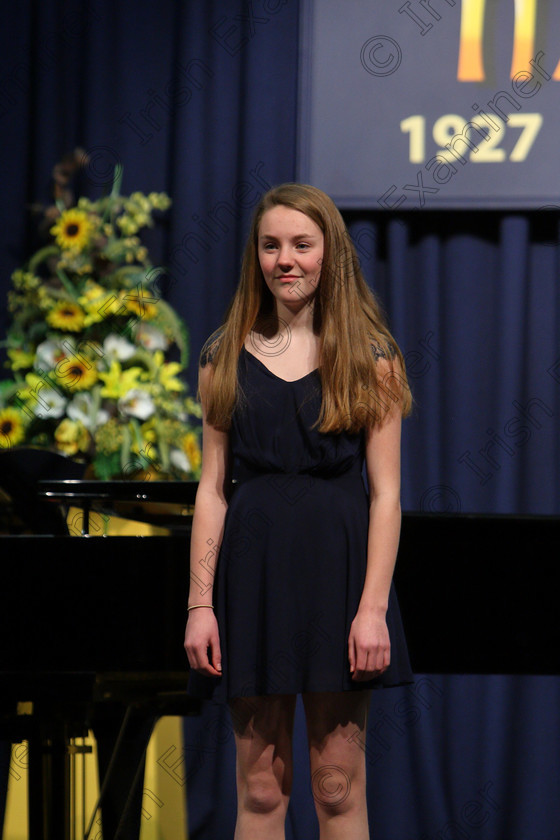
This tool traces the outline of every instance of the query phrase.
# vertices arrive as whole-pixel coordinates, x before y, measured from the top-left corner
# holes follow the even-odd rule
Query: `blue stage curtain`
[[[3,152],[0,164],[4,226],[0,256],[0,294],[5,298],[11,271],[29,256],[36,221],[28,213],[34,203],[50,203],[51,168],[63,155],[80,145],[91,158],[76,185],[93,199],[109,189],[116,164],[124,166],[123,193],[166,190],[175,202],[158,229],[148,231],[147,242],[153,260],[168,270],[157,275],[157,288],[180,312],[189,325],[194,359],[188,373],[191,388],[195,388],[198,354],[205,338],[219,325],[238,281],[242,246],[253,210],[263,192],[275,183],[295,179],[298,5],[280,0],[184,2],[161,0],[157,3],[99,0],[51,0],[45,3],[24,0],[10,9],[11,25],[1,27],[0,123],[3,128]],[[0,334],[5,332],[8,314],[2,308]]]
[[[220,322],[238,280],[242,247],[253,208],[267,186],[295,178],[298,68],[298,3],[279,0],[209,0],[205,2],[85,0],[13,3],[1,31],[0,117],[3,142],[1,173],[4,242],[0,255],[0,295],[4,300],[11,272],[37,243],[27,211],[34,202],[48,202],[51,167],[65,152],[82,145],[91,161],[79,180],[80,191],[96,197],[110,184],[115,163],[124,165],[123,192],[166,190],[175,202],[162,225],[147,237],[152,256],[168,268],[159,288],[189,323],[192,351],[188,382],[196,387],[196,358],[205,338]],[[405,422],[403,450],[403,506],[405,510],[559,514],[558,418],[560,377],[557,213],[414,213],[397,216],[354,212],[346,214],[367,279],[382,300],[395,335],[406,356],[415,403],[414,415]],[[560,772],[558,755],[560,680],[555,677],[461,676],[419,675],[415,686],[374,694],[368,731],[369,799],[373,836],[381,840],[553,840],[558,837]],[[226,710],[209,704],[200,718],[185,720],[186,788],[191,834],[196,840],[225,840],[232,836],[235,813],[234,740]],[[317,839],[301,707],[298,703],[295,738],[296,774],[287,830],[290,840]]]
[[[392,218],[378,214],[346,214],[366,278],[385,306],[393,332],[405,356],[415,406],[412,416],[405,421],[403,445],[403,509],[408,510],[524,514],[558,514],[560,510],[560,443],[556,422],[560,408],[560,290],[559,285],[558,212],[527,213],[455,212],[414,213]]]

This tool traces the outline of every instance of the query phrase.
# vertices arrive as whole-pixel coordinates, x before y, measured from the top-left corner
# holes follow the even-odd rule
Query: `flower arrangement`
[[[153,226],[154,212],[167,210],[171,203],[166,193],[120,195],[122,172],[117,169],[111,193],[94,201],[81,196],[75,205],[62,190],[55,205],[43,211],[51,240],[32,256],[26,265],[14,272],[7,303],[13,318],[5,342],[12,378],[0,383],[0,449],[26,444],[53,449],[90,464],[94,476],[100,479],[128,478],[140,471],[148,471],[152,478],[198,479],[200,472],[200,404],[187,394],[187,386],[180,378],[188,362],[188,332],[182,320],[158,292],[157,281],[162,272],[150,264],[148,253],[137,234],[143,228]],[[169,360],[174,350],[180,361]]]

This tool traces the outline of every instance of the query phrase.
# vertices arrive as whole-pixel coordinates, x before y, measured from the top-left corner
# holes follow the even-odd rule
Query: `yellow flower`
[[[123,300],[129,310],[133,312],[144,320],[149,320],[154,318],[157,314],[157,310],[156,305],[147,302],[143,299],[137,299],[131,296],[130,300],[128,296]]]
[[[154,419],[152,418],[146,422],[141,425],[140,429],[142,434],[143,441],[154,444],[157,440],[157,432],[156,434]],[[137,451],[136,449],[133,451]]]
[[[139,211],[141,212],[136,212],[133,216],[135,222],[138,227],[139,228],[151,225],[151,218],[148,212]]]
[[[90,262],[86,262],[82,264],[83,265],[77,267],[76,270],[79,275],[90,274],[92,273],[93,269],[93,268]]]
[[[124,215],[117,218],[116,223],[120,228],[125,235],[132,235],[136,233],[139,228],[135,220],[131,217],[127,215]]]
[[[54,298],[51,297],[48,290],[42,286],[37,289],[37,302],[40,309],[45,310],[51,309],[53,305]]]
[[[65,418],[59,425],[55,431],[54,435],[57,448],[68,455],[74,455],[79,451],[85,452],[89,445],[89,435],[86,429],[80,421],[75,421]]]
[[[122,305],[114,293],[101,289],[99,296],[92,290],[91,295],[91,299],[88,299],[89,293],[81,296],[79,300],[85,311],[84,326],[88,327],[93,324],[101,322],[117,313],[113,311],[115,304],[122,309]]]
[[[86,281],[86,287],[84,293],[79,299],[80,304],[84,305],[101,297],[101,296],[106,295],[106,290],[94,281]]]
[[[10,367],[14,370],[30,368],[32,367],[35,359],[35,354],[24,351],[20,349],[8,349],[7,353],[11,361]]]
[[[192,432],[188,432],[183,438],[181,442],[181,448],[185,453],[194,472],[200,467],[201,461],[201,452],[198,443],[196,434]]]
[[[166,193],[158,193],[152,192],[147,197],[151,204],[154,208],[160,210],[164,210],[168,209],[171,204],[171,200]]]
[[[12,281],[15,289],[26,291],[32,291],[36,289],[40,286],[40,279],[31,273],[30,272],[26,272],[20,269],[16,269],[12,275]]]
[[[150,212],[151,207],[151,203],[148,197],[147,197],[141,192],[137,191],[131,194],[129,204],[136,205],[144,211]]]
[[[111,454],[118,451],[122,444],[124,435],[122,427],[115,418],[107,420],[109,421],[98,428],[95,433],[95,442],[97,450],[103,454]]]
[[[79,298],[79,302],[83,305],[85,312],[84,324],[86,327],[99,322],[116,317],[127,316],[127,307],[126,303],[123,299],[125,294],[122,290],[116,293],[111,291],[107,291],[96,285],[91,294],[91,299],[88,299],[89,292],[87,292]]]
[[[0,448],[9,448],[21,442],[25,436],[25,429],[22,414],[14,408],[8,407],[0,411]]]
[[[73,208],[63,212],[55,225],[51,229],[51,233],[56,237],[56,242],[62,249],[67,250],[81,251],[88,243],[92,232],[92,225],[86,213],[82,210]]]
[[[56,304],[46,316],[47,323],[56,328],[73,332],[79,332],[83,327],[85,323],[85,312],[79,305],[72,302],[62,302]]]
[[[81,356],[73,356],[57,364],[56,374],[57,378],[66,389],[72,392],[89,390],[98,379],[98,373],[95,367],[88,360],[83,360]]]
[[[105,384],[101,391],[101,396],[109,398],[118,399],[126,395],[132,389],[138,386],[138,382],[139,376],[143,373],[143,369],[139,367],[132,367],[123,371],[120,364],[117,360],[112,360],[109,371],[99,373],[99,377]]]
[[[202,416],[202,408],[201,404],[188,395],[185,401],[185,406],[187,411],[194,416],[201,418]]]
[[[175,376],[181,369],[181,365],[176,362],[170,362],[159,367],[159,381],[167,391],[174,391],[179,392],[185,390],[185,385]]]

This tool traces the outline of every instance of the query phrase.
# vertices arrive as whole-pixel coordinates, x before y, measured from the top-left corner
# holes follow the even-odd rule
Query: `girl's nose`
[[[278,256],[278,265],[283,266],[291,267],[293,264],[293,259],[290,251],[288,246],[284,246],[280,248]]]

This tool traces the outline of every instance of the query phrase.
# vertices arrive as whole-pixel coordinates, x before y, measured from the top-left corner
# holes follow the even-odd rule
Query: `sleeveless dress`
[[[353,682],[350,677],[347,641],[363,588],[367,563],[368,503],[363,475],[365,433],[322,434],[313,427],[321,406],[321,383],[318,369],[295,381],[286,381],[272,373],[257,357],[242,347],[237,371],[241,395],[233,415],[230,433],[234,486],[227,510],[215,574],[213,594],[222,654],[222,677],[213,678],[190,671],[188,694],[221,702],[240,696],[359,690],[412,683],[413,679],[398,605],[393,584],[390,592],[387,621],[391,644],[391,664],[384,674],[368,682]]]

